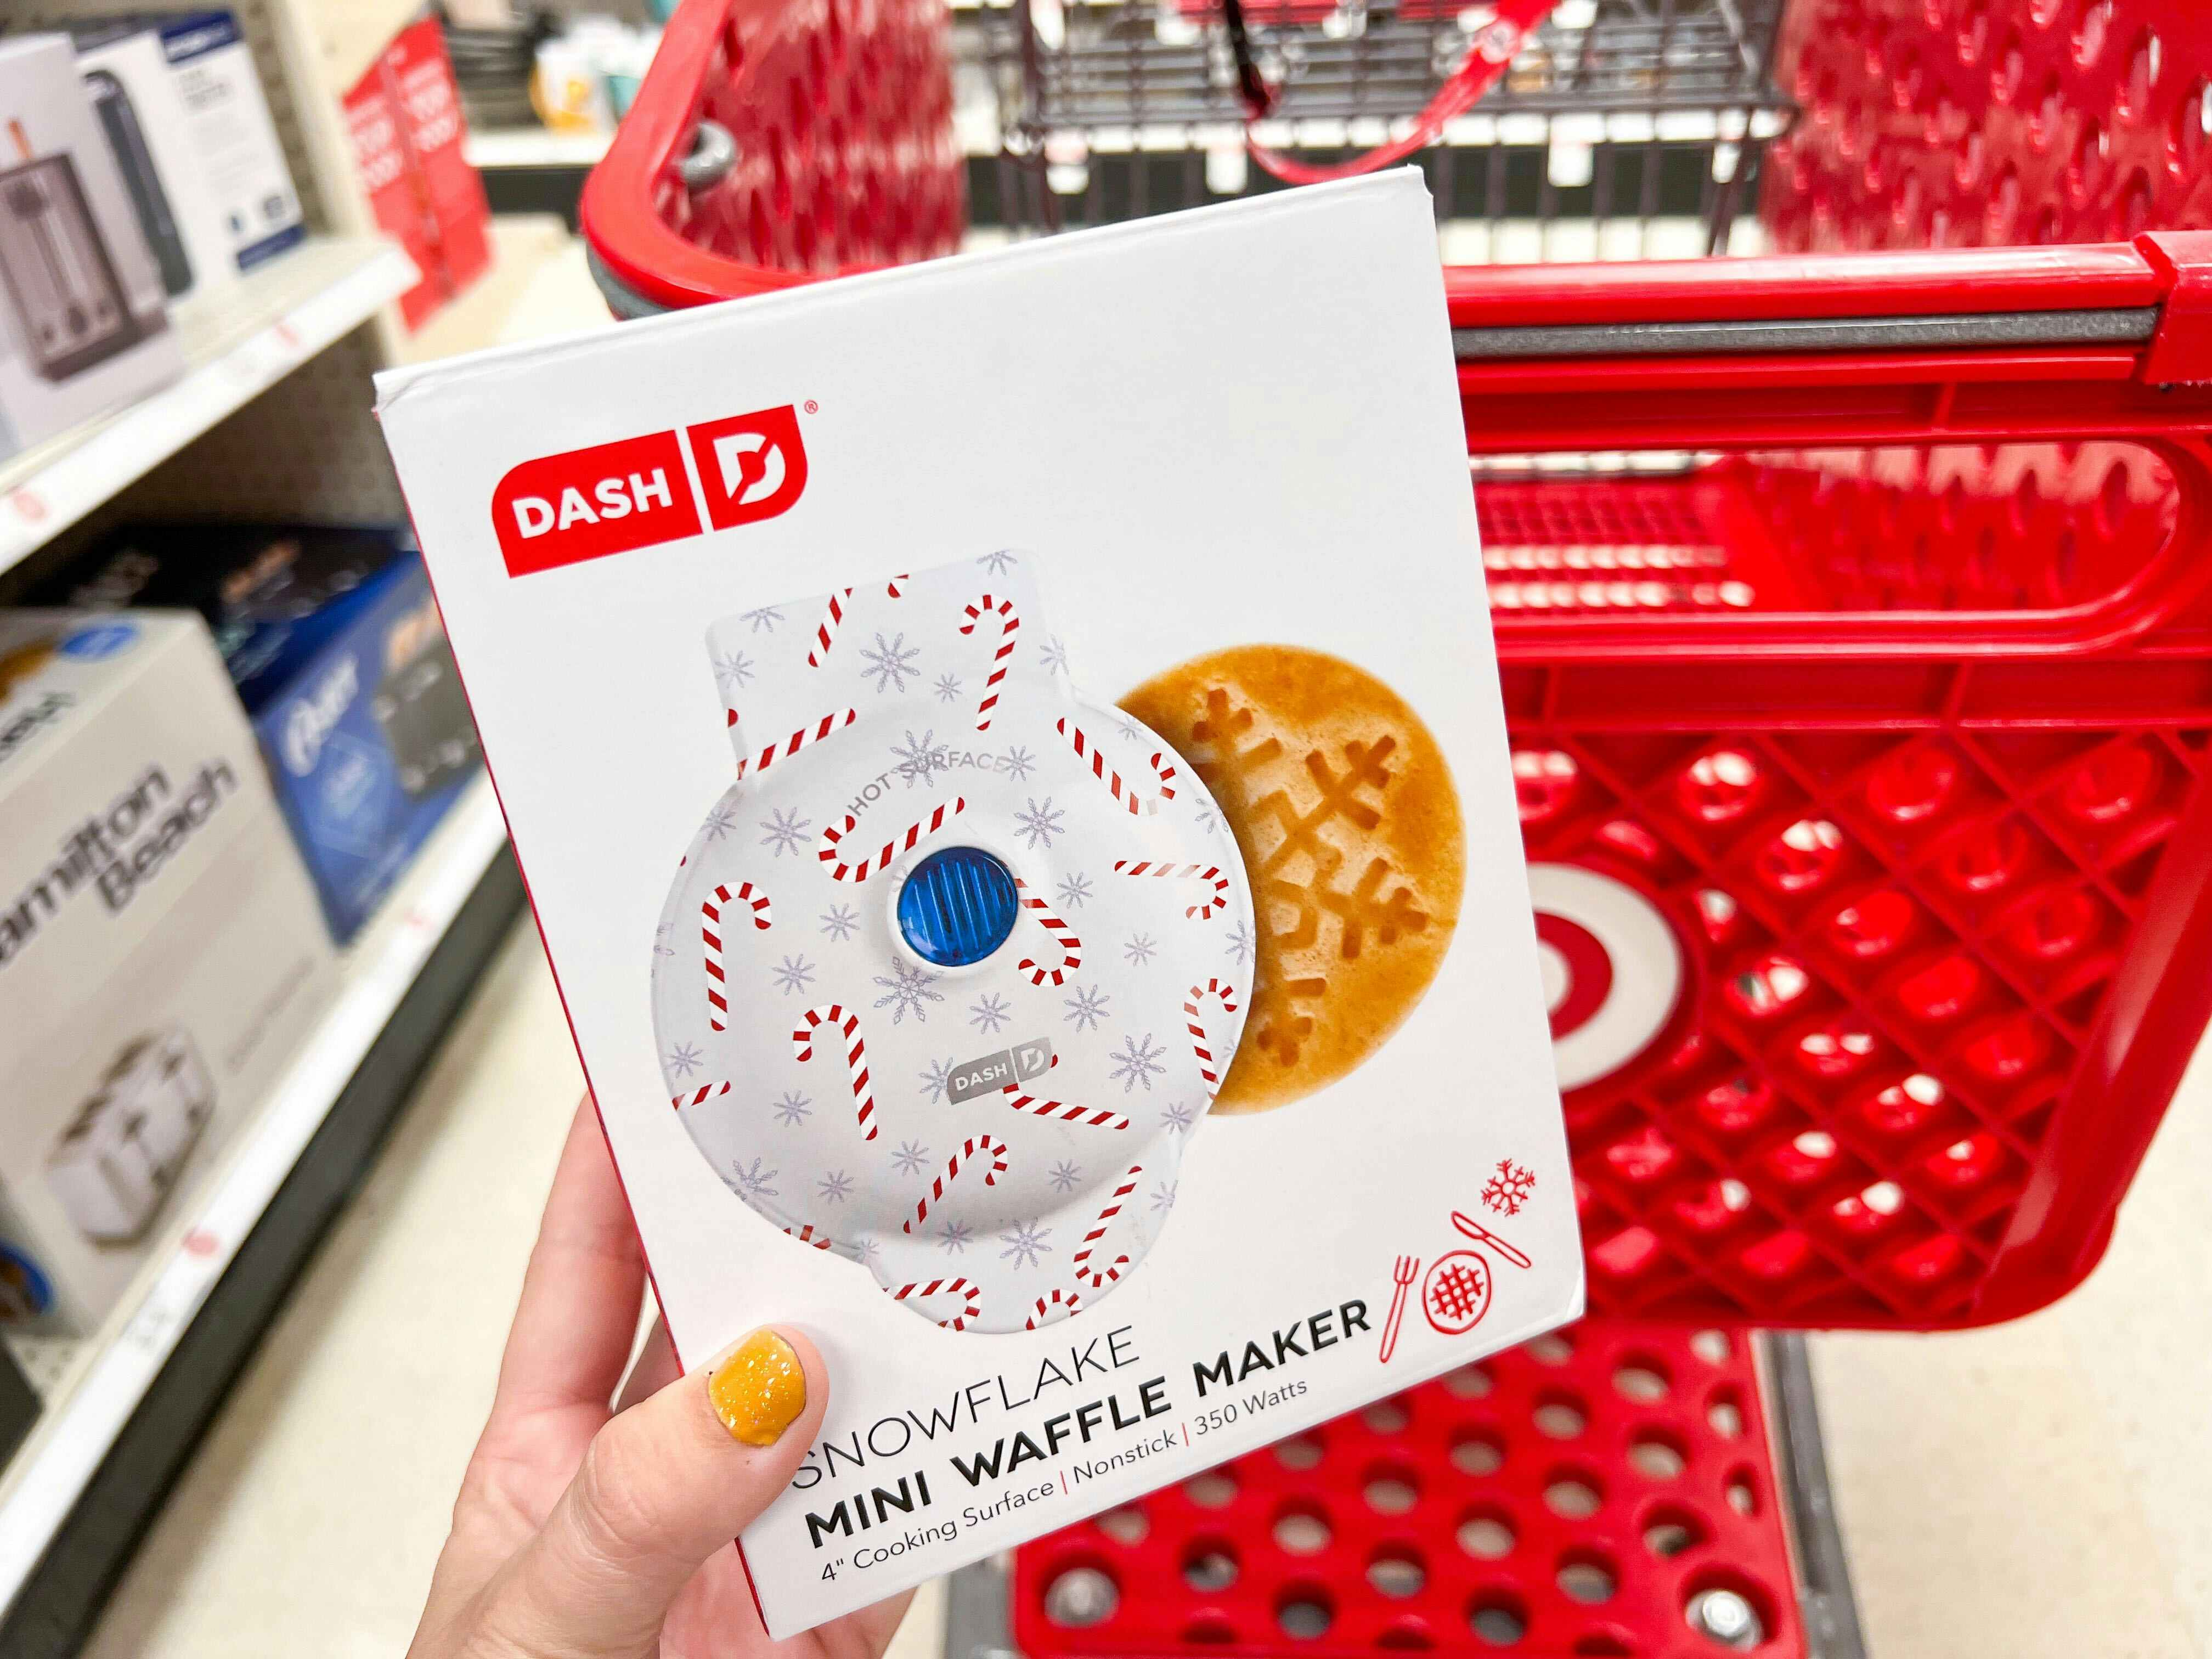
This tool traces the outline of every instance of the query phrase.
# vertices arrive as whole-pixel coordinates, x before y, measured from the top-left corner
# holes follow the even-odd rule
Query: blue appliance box
[[[475,732],[420,559],[410,552],[331,605],[317,648],[283,673],[264,671],[241,689],[288,822],[314,879],[334,938],[343,945],[360,928],[472,775],[479,758]]]
[[[476,734],[418,553],[405,530],[379,527],[179,523],[128,526],[51,584],[52,602],[89,608],[175,606],[198,610],[208,618],[258,737],[281,805],[316,885],[333,939],[343,945],[360,929],[479,763]]]

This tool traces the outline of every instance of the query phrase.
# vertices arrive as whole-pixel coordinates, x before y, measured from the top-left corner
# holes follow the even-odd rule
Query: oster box
[[[678,1352],[695,1366],[757,1324],[788,1321],[815,1338],[836,1381],[826,1418],[792,1484],[740,1539],[769,1632],[782,1637],[1339,1414],[1576,1316],[1583,1273],[1429,198],[1406,172],[815,286],[380,376],[380,411],[598,1107]]]

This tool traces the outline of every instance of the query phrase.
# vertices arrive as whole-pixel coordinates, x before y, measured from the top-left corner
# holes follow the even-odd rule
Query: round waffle
[[[1211,653],[1167,670],[1121,698],[1121,707],[1168,740],[1207,786],[1237,840],[1248,868],[1257,922],[1255,982],[1243,1040],[1214,1103],[1216,1113],[1255,1112],[1286,1105],[1346,1075],[1378,1048],[1409,1014],[1431,981],[1455,927],[1464,878],[1465,846],[1461,808],[1447,763],[1430,732],[1405,701],[1376,677],[1332,655],[1294,647],[1255,644]]]

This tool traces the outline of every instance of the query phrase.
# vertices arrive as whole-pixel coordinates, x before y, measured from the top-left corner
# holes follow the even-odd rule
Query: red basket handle
[[[1558,0],[1501,0],[1494,18],[1474,34],[1466,62],[1442,84],[1416,118],[1412,129],[1400,137],[1344,161],[1320,166],[1299,162],[1257,142],[1249,125],[1272,113],[1278,91],[1266,86],[1252,58],[1240,0],[1221,0],[1248,115],[1247,145],[1253,158],[1268,173],[1289,185],[1320,183],[1361,175],[1403,161],[1438,141],[1446,125],[1472,106],[1501,78],[1535,26],[1553,10]]]

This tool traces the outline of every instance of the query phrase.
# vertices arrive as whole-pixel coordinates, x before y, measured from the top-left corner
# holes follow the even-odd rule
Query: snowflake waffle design
[[[933,731],[925,731],[918,738],[909,728],[904,744],[893,744],[891,750],[896,773],[908,787],[928,782],[936,773],[953,769],[950,744],[934,739]]]
[[[737,1184],[745,1199],[755,1200],[773,1198],[778,1196],[778,1189],[770,1183],[777,1177],[778,1170],[772,1169],[763,1170],[762,1166],[764,1160],[757,1157],[748,1165],[733,1164],[734,1177]]]
[[[665,1068],[670,1076],[679,1079],[690,1077],[699,1069],[702,1060],[701,1050],[696,1044],[677,1043],[664,1059]]]
[[[786,995],[807,989],[815,974],[814,967],[800,956],[786,956],[772,972],[772,981]]]
[[[1055,1191],[1065,1193],[1079,1184],[1081,1178],[1081,1170],[1071,1161],[1062,1161],[1054,1164],[1048,1172],[1048,1177]]]
[[[1011,1261],[1017,1269],[1038,1266],[1042,1255],[1051,1253],[1054,1248],[1046,1242],[1051,1229],[1029,1222],[1018,1224],[1011,1231],[999,1236],[999,1242],[1009,1247],[1000,1252],[1000,1259]]]
[[[872,983],[886,988],[887,994],[873,1001],[876,1008],[892,1007],[892,1024],[899,1024],[910,1011],[920,1023],[926,1021],[927,1014],[924,1001],[942,1002],[945,997],[933,988],[939,977],[901,962],[894,962],[892,975],[874,975]]]
[[[835,942],[842,942],[850,938],[858,927],[858,917],[853,906],[835,904],[819,918],[820,932]]]
[[[921,1076],[921,1081],[929,1100],[933,1103],[945,1097],[951,1082],[956,1062],[949,1058],[943,1060],[930,1060]]]
[[[771,633],[784,620],[779,607],[763,607],[743,613],[739,619],[750,624],[753,633]]]
[[[919,647],[906,647],[902,631],[888,642],[881,632],[875,634],[873,648],[863,648],[861,655],[866,665],[862,673],[875,679],[878,694],[894,690],[902,694],[907,689],[906,676],[921,674],[915,661],[920,653]]]
[[[849,1197],[853,1189],[854,1179],[850,1175],[842,1171],[830,1171],[817,1182],[818,1191],[824,1200],[841,1204]]]
[[[1109,1016],[1110,996],[1100,985],[1086,988],[1079,985],[1071,987],[1075,994],[1064,1000],[1064,1006],[1069,1012],[1063,1016],[1063,1021],[1073,1025],[1079,1030],[1097,1029],[1102,1019]]]
[[[1480,1193],[1481,1202],[1492,1212],[1509,1216],[1517,1214],[1533,1194],[1536,1183],[1533,1171],[1508,1159],[1501,1159]]]
[[[773,855],[779,858],[787,853],[802,855],[807,845],[811,820],[799,817],[796,807],[786,811],[772,810],[769,817],[760,821],[758,827],[766,832],[758,844],[773,848]]]
[[[1025,811],[1015,814],[1017,830],[1032,850],[1050,848],[1053,836],[1065,832],[1065,809],[1054,809],[1051,797],[1047,796],[1041,805],[1035,798],[1028,799]]]
[[[774,1103],[774,1113],[779,1121],[787,1126],[797,1127],[811,1115],[811,1097],[791,1091],[783,1095]]]
[[[980,1000],[970,1006],[969,1023],[987,1036],[996,1034],[1011,1018],[1010,1004],[1005,996],[996,994],[986,994]]]
[[[1010,550],[1000,550],[980,556],[975,562],[990,575],[1004,575],[1018,562],[1018,556]]]
[[[927,1166],[929,1159],[928,1149],[917,1141],[909,1141],[902,1144],[892,1158],[892,1163],[900,1172],[909,1175],[918,1173]]]
[[[1155,1043],[1149,1032],[1141,1038],[1125,1036],[1122,1047],[1113,1054],[1112,1079],[1123,1081],[1125,1094],[1131,1092],[1140,1083],[1149,1092],[1152,1077],[1165,1072],[1160,1059],[1166,1050]]]
[[[973,1240],[973,1227],[969,1223],[951,1218],[937,1230],[936,1236],[939,1246],[949,1255],[960,1255]]]

